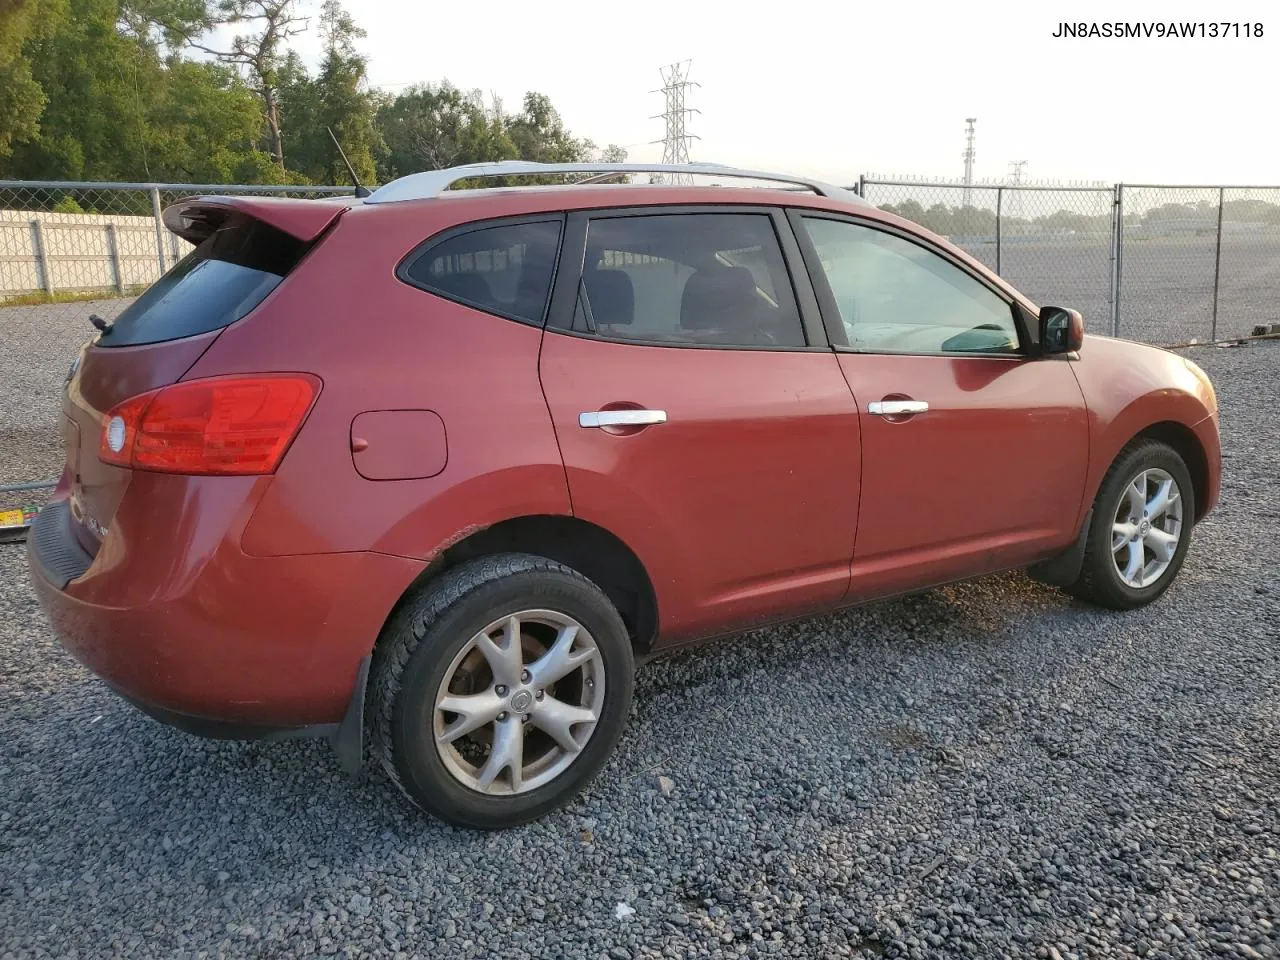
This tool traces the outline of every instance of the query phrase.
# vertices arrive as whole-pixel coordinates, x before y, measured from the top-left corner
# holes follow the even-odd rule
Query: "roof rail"
[[[819,181],[793,175],[743,169],[710,163],[669,164],[655,163],[544,163],[529,161],[499,161],[478,163],[416,173],[399,178],[373,191],[364,203],[384,203],[437,197],[457,182],[476,178],[573,174],[594,174],[581,183],[600,183],[618,176],[635,173],[656,173],[726,177],[776,182],[810,190],[817,195],[862,203],[855,192]]]

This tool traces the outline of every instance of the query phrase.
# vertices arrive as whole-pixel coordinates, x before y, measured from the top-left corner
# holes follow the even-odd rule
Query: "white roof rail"
[[[416,173],[399,178],[373,191],[364,203],[384,203],[438,197],[456,182],[476,178],[555,175],[564,174],[593,174],[584,183],[599,183],[620,175],[636,173],[655,173],[727,177],[775,182],[808,189],[820,196],[861,203],[861,199],[853,191],[819,181],[793,175],[743,169],[710,163],[671,164],[653,163],[543,163],[528,161],[500,161],[478,163]]]

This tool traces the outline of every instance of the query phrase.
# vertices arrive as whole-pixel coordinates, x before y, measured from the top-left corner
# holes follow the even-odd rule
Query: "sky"
[[[448,80],[461,88],[494,91],[513,109],[528,89],[548,94],[574,135],[625,146],[632,161],[661,160],[663,131],[660,66],[691,60],[688,105],[701,111],[690,116],[691,159],[800,174],[848,184],[867,174],[960,178],[966,117],[977,117],[975,178],[1007,178],[1011,161],[1026,161],[1024,180],[1247,185],[1280,183],[1280,117],[1273,103],[1280,88],[1280,5],[1259,0],[1130,2],[1014,3],[829,3],[795,0],[776,6],[700,2],[613,6],[501,0],[452,7],[419,0],[347,0],[347,7],[369,35],[359,46],[368,57],[371,83],[395,91],[412,83]],[[1231,23],[1263,24],[1262,38],[1054,39],[1060,22],[1200,22],[1216,14]],[[319,58],[315,23],[297,45],[307,59]]]

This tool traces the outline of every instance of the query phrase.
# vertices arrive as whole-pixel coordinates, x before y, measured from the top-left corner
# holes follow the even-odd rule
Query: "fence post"
[[[1002,275],[1001,271],[1002,255],[1002,208],[1003,186],[997,186],[997,193],[996,216],[996,262],[995,271],[998,275]]]
[[[117,227],[115,223],[107,223],[106,228],[108,248],[111,262],[112,275],[116,292],[124,293],[124,278],[118,237],[117,232]]]
[[[1110,336],[1119,336],[1122,289],[1123,233],[1123,184],[1117,184],[1114,190],[1113,212],[1112,265],[1111,285],[1112,289],[1112,314],[1110,320]]]
[[[866,199],[865,186],[865,174],[860,174],[858,184],[858,196],[864,200]]]
[[[32,234],[33,247],[40,275],[41,288],[48,294],[52,294],[54,289],[49,254],[42,221],[34,218],[30,223]]]
[[[1210,340],[1216,340],[1219,297],[1220,264],[1223,228],[1224,188],[1220,186],[1218,190],[1219,196],[1219,205],[1217,223],[1212,304],[1211,334]]]
[[[163,276],[166,270],[165,237],[165,230],[163,225],[159,191],[158,187],[150,187],[150,193],[151,203],[155,227],[156,248],[159,268],[159,276]]]

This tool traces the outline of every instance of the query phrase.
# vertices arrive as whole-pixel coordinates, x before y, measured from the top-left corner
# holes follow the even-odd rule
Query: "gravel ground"
[[[111,320],[133,300],[129,298],[48,305],[0,308],[0,484],[47,480],[60,474],[63,459],[58,425],[60,393],[67,371],[78,350],[95,333],[87,317],[94,313]],[[13,498],[4,496],[6,506]]]
[[[1195,352],[1220,388],[1227,474],[1220,509],[1200,527],[1179,583],[1154,607],[1124,615],[1092,611],[1018,575],[999,576],[757,634],[653,663],[640,671],[634,712],[617,756],[590,790],[563,812],[524,829],[486,836],[451,829],[417,815],[376,770],[348,779],[322,743],[243,744],[197,740],[153,723],[110,694],[58,648],[27,586],[21,547],[0,547],[0,957],[197,956],[645,957],[768,956],[1280,957],[1280,596],[1275,475],[1280,468],[1280,346]],[[7,410],[47,404],[47,379],[61,374],[69,345]]]

